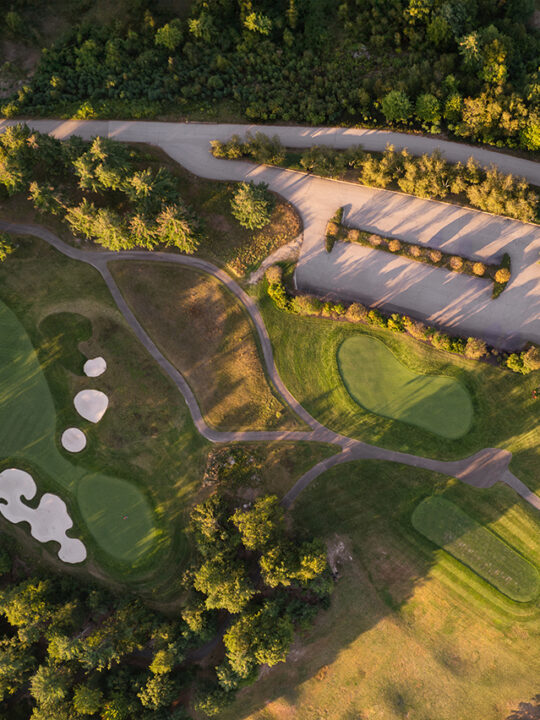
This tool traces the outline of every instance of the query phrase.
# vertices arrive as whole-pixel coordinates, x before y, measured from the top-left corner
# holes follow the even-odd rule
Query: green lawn
[[[537,569],[524,559],[497,536],[474,520],[453,503],[439,496],[426,499],[417,506],[412,515],[412,523],[419,532],[469,567],[488,582],[512,599],[522,602],[527,602],[537,597],[540,587],[540,580]]]
[[[505,546],[511,546],[536,569],[540,568],[540,514],[502,485],[479,491],[449,478],[422,470],[380,461],[359,461],[337,466],[317,478],[299,497],[291,510],[297,529],[324,537],[337,561],[338,578],[329,609],[320,613],[315,627],[301,634],[286,663],[264,670],[254,687],[243,689],[234,705],[219,716],[220,720],[316,720],[402,720],[408,717],[417,720],[506,720],[520,703],[537,695],[540,666],[540,604],[538,596],[527,604],[511,600],[461,562],[435,546],[414,528],[410,519],[415,507],[435,492],[457,506],[466,508],[472,520],[496,535]]]
[[[377,339],[363,335],[356,335],[345,340],[338,349],[338,364],[344,383],[352,397],[361,405],[374,413],[417,426],[447,438],[457,438],[463,436],[471,425],[473,412],[471,400],[467,391],[455,378],[418,374],[397,360],[384,343]]]
[[[253,292],[257,298],[273,345],[278,370],[288,388],[309,412],[321,422],[336,431],[358,439],[392,449],[448,460],[466,457],[486,447],[499,447],[512,451],[511,469],[533,489],[540,489],[540,449],[538,439],[538,401],[532,398],[532,390],[540,384],[540,371],[523,376],[490,364],[469,360],[461,356],[440,351],[409,336],[370,326],[337,321],[331,319],[303,317],[277,310],[267,296],[262,283]],[[353,399],[342,381],[337,358],[339,347],[350,337],[367,337],[381,339],[398,361],[413,374],[448,377],[458,382],[470,395],[473,411],[471,428],[463,437],[456,439],[442,437],[429,430],[387,418],[364,409]]]

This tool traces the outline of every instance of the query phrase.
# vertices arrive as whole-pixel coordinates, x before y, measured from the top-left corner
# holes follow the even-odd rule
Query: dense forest
[[[214,453],[209,464],[212,488],[206,499],[192,509],[189,529],[193,548],[190,566],[183,571],[184,595],[167,614],[146,604],[127,588],[110,590],[89,581],[81,572],[59,576],[35,564],[5,537],[0,548],[0,720],[76,720],[80,718],[107,720],[189,720],[193,708],[210,717],[233,700],[238,689],[256,680],[261,664],[273,665],[286,659],[297,629],[308,627],[322,607],[327,607],[333,583],[323,543],[290,528],[275,496],[261,496],[249,504],[239,499],[238,487],[253,475],[252,457],[239,448],[226,448]],[[195,661],[207,660],[202,670]]]
[[[130,4],[130,11],[112,22],[87,21],[66,30],[49,48],[43,51],[33,77],[2,104],[1,113],[11,117],[24,114],[87,117],[200,117],[219,120],[234,118],[260,122],[336,123],[413,128],[495,145],[540,150],[540,32],[532,27],[533,0],[344,0],[340,4],[322,0],[194,0],[184,18],[164,6],[140,0]],[[5,16],[5,31],[15,38],[26,35],[29,2],[19,0]],[[86,9],[88,2],[73,0],[68,4]]]

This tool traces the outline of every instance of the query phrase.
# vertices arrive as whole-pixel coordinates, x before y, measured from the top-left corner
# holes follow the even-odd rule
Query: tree
[[[441,119],[441,113],[439,100],[433,95],[428,93],[424,93],[418,97],[416,101],[415,112],[417,116],[425,126],[431,125],[438,126]]]
[[[62,701],[67,695],[69,688],[68,678],[66,670],[57,666],[43,665],[38,668],[34,676],[30,679],[30,693],[39,705],[46,706],[53,706]]]
[[[160,675],[169,673],[175,665],[175,653],[170,649],[165,650],[161,649],[156,652],[149,668],[152,673]]]
[[[181,22],[179,19],[175,19],[157,30],[155,34],[155,44],[163,47],[170,51],[174,51],[180,44],[182,40],[182,35]]]
[[[381,105],[382,111],[387,121],[391,123],[404,122],[411,116],[412,109],[410,101],[406,94],[399,90],[392,90],[382,99]]]
[[[532,346],[522,354],[523,366],[528,372],[536,371],[540,369],[540,347]]]
[[[143,706],[152,710],[156,710],[170,704],[174,698],[175,689],[173,682],[167,674],[153,674],[147,681],[144,686],[142,686],[137,694]]]
[[[237,219],[242,226],[251,230],[260,229],[269,223],[272,210],[275,204],[274,198],[268,190],[267,184],[263,183],[256,185],[252,182],[242,182],[235,192],[231,201],[231,208],[233,216]]]
[[[180,202],[175,203],[177,204],[165,206],[156,219],[156,236],[160,242],[168,246],[175,246],[182,252],[188,254],[193,254],[199,245],[199,238],[196,226],[194,220],[188,216],[188,212],[186,207]]]
[[[250,31],[259,33],[263,35],[268,35],[272,28],[272,23],[271,19],[261,13],[251,12],[244,18],[244,26]]]
[[[255,501],[252,507],[247,510],[237,509],[231,519],[238,529],[244,546],[250,550],[263,550],[280,535],[283,529],[283,511],[276,496],[263,496]]]
[[[224,609],[233,614],[240,612],[254,595],[254,590],[248,578],[244,567],[234,558],[224,555],[217,555],[208,559],[195,571],[193,584],[196,590],[207,595],[205,603],[208,609]]]
[[[74,689],[73,702],[74,709],[81,715],[92,715],[98,712],[101,707],[103,700],[103,693],[97,688],[86,685],[79,685]]]

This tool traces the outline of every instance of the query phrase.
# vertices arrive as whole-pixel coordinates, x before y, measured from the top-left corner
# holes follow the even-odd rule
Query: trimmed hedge
[[[451,336],[434,327],[398,313],[387,313],[376,308],[369,308],[358,302],[351,303],[347,305],[341,302],[326,301],[308,294],[289,295],[283,281],[280,267],[276,273],[277,266],[273,266],[266,271],[267,293],[278,309],[304,316],[322,317],[354,323],[363,323],[400,333],[406,333],[416,339],[427,343],[440,350],[465,356],[470,359],[485,360],[488,356],[497,357],[498,362],[514,372],[526,374],[540,369],[540,348],[534,345],[519,353],[501,353],[480,338]]]

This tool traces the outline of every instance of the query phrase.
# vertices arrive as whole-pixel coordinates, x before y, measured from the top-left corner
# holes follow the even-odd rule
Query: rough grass
[[[295,643],[286,663],[264,671],[255,685],[242,691],[233,707],[218,716],[224,720],[312,720],[322,718],[326,720],[404,720],[467,720],[478,717],[488,720],[505,720],[521,702],[536,696],[540,666],[540,608],[538,600],[524,604],[511,601],[453,557],[434,548],[411,524],[411,512],[419,502],[437,492],[468,511],[472,518],[514,547],[538,568],[540,564],[540,515],[503,485],[480,491],[445,477],[420,470],[383,462],[361,461],[334,468],[318,478],[300,495],[293,508],[294,521],[307,532],[324,536],[337,562],[337,580],[329,611],[321,613],[316,624]]]
[[[361,324],[353,324],[329,319],[302,317],[276,310],[261,285],[255,290],[274,347],[276,362],[280,375],[291,392],[319,421],[335,430],[368,442],[390,448],[443,459],[452,459],[465,457],[485,447],[502,447],[513,452],[511,467],[516,474],[533,489],[540,487],[540,451],[538,439],[538,402],[532,398],[532,390],[539,385],[539,372],[521,376],[504,369],[437,350],[406,336]],[[472,399],[474,416],[471,428],[465,436],[457,440],[442,438],[428,431],[373,414],[359,406],[351,397],[341,379],[337,362],[337,350],[345,339],[358,336],[367,336],[382,339],[398,360],[414,373],[442,375],[456,379],[466,388]]]
[[[241,305],[219,281],[208,275],[177,266],[147,262],[119,262],[110,263],[110,268],[124,296],[140,322],[171,363],[184,374],[196,396],[206,420],[214,427],[223,430],[255,430],[283,428],[298,429],[301,425],[292,412],[275,394],[266,377],[249,317]]]
[[[345,340],[338,350],[338,363],[343,381],[353,399],[370,411],[387,417],[414,425],[447,438],[458,438],[464,435],[471,425],[473,411],[469,394],[463,386],[453,378],[418,374],[399,362],[385,344],[379,340],[365,335],[356,335]]]
[[[494,534],[475,521],[455,504],[439,496],[435,496],[425,500],[416,507],[412,515],[412,523],[419,532],[472,569],[481,577],[512,599],[521,602],[528,602],[538,595],[540,580],[537,570]]]

